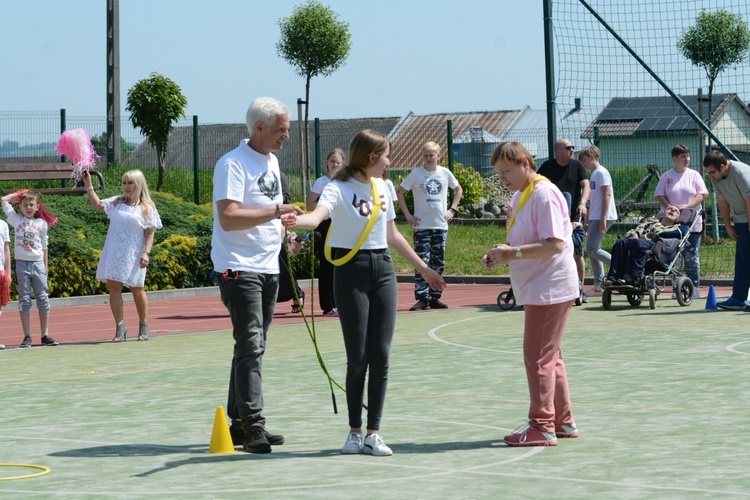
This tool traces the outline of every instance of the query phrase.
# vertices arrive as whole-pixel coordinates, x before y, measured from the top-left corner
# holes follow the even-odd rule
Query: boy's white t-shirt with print
[[[444,219],[447,208],[447,202],[448,188],[454,189],[458,186],[458,182],[452,172],[444,167],[438,166],[434,172],[430,172],[424,167],[415,168],[402,182],[400,187],[406,190],[412,190],[414,201],[413,215],[421,220],[415,229],[440,229],[447,230],[448,224]]]
[[[14,256],[16,260],[29,261],[35,262],[44,260],[44,253],[47,249],[48,245],[48,226],[45,220],[40,218],[29,219],[22,215],[15,212],[14,208],[8,203],[3,200],[2,207],[10,225],[14,227]]]

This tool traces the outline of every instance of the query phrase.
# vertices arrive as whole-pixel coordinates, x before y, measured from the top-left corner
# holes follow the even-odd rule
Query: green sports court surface
[[[573,309],[563,343],[574,408],[581,436],[548,448],[508,448],[501,438],[523,422],[529,405],[521,352],[523,311],[501,311],[492,306],[399,315],[393,350],[390,382],[381,432],[394,453],[393,457],[345,456],[338,454],[348,431],[344,395],[337,390],[338,414],[333,413],[330,392],[303,324],[272,326],[263,368],[268,431],[284,434],[287,442],[268,455],[208,453],[216,406],[225,405],[232,342],[228,331],[154,337],[148,342],[94,343],[0,351],[0,498],[706,498],[750,496],[750,454],[743,439],[750,420],[750,337],[746,313],[704,310],[705,299],[683,308],[674,301],[660,301],[657,310],[630,307],[622,297],[616,297],[610,310],[590,306]],[[343,384],[345,360],[338,322],[316,322],[321,351],[333,376]]]

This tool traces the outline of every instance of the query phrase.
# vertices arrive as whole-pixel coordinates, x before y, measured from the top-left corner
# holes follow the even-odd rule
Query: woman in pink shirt
[[[530,396],[529,422],[503,439],[508,446],[555,446],[560,438],[573,438],[579,435],[571,409],[566,371],[561,350],[562,336],[573,301],[578,297],[578,278],[573,256],[572,231],[565,198],[555,185],[536,173],[536,166],[531,154],[518,142],[506,142],[499,145],[492,154],[491,163],[504,185],[514,192],[509,208],[507,224],[507,244],[496,245],[485,254],[483,262],[487,270],[498,264],[509,264],[512,289],[517,302],[524,306],[525,317],[523,351]]]

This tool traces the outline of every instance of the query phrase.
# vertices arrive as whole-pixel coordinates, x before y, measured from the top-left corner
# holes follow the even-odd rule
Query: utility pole
[[[106,164],[110,165],[120,162],[121,156],[120,148],[121,144],[120,101],[120,71],[119,48],[119,0],[107,0],[107,106],[107,141]]]

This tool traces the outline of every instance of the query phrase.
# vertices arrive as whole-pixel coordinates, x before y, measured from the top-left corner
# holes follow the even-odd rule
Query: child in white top
[[[333,294],[333,265],[324,258],[324,242],[330,228],[331,221],[330,218],[321,222],[315,231],[321,235],[314,240],[314,249],[319,261],[318,276],[318,292],[320,305],[324,316],[337,317],[338,311]],[[344,151],[339,148],[334,148],[326,155],[326,163],[327,173],[316,180],[306,202],[306,209],[310,211],[314,210],[326,185],[330,183],[344,162]]]
[[[594,288],[588,291],[587,295],[596,295],[602,293],[605,274],[604,270],[605,266],[609,266],[611,261],[611,255],[600,247],[608,230],[616,221],[618,217],[615,204],[611,177],[609,173],[599,162],[601,155],[599,148],[593,145],[585,148],[579,153],[579,160],[590,173],[590,205],[587,215],[587,236],[586,250],[591,262],[592,272],[594,279]]]
[[[388,247],[392,247],[422,274],[433,289],[440,291],[445,285],[444,279],[420,259],[396,227],[392,199],[382,175],[389,165],[390,143],[387,137],[366,129],[355,136],[349,149],[350,161],[324,189],[313,213],[295,217],[300,228],[312,229],[330,216],[332,220],[329,243],[332,249],[332,260],[337,263],[334,273],[334,290],[347,356],[346,392],[350,432],[341,451],[345,454],[391,455],[392,451],[384,442],[379,432],[388,376],[389,360],[397,308],[397,287],[395,271]],[[367,375],[367,436],[362,435],[362,413]],[[374,224],[369,227],[370,219],[375,215]],[[367,238],[358,245],[363,233]],[[373,184],[373,180],[377,191],[377,200]]]
[[[426,142],[421,150],[424,166],[412,170],[402,182],[396,193],[400,207],[407,221],[413,226],[414,232],[413,236],[415,251],[430,268],[442,275],[445,267],[445,247],[447,239],[448,223],[453,219],[462,196],[462,188],[450,170],[437,164],[440,158],[440,146],[434,142]],[[440,291],[431,289],[420,273],[416,271],[414,296],[417,301],[409,310],[443,309],[448,306],[439,300],[442,295]],[[414,213],[409,212],[404,195],[409,190],[413,191],[414,205]],[[449,188],[454,190],[454,196],[450,208],[446,209]]]
[[[17,290],[19,297],[19,310],[24,336],[20,348],[30,347],[32,343],[30,325],[31,291],[36,298],[41,330],[41,345],[58,345],[58,343],[48,335],[48,318],[50,307],[47,282],[48,262],[48,224],[43,218],[39,218],[40,200],[34,191],[25,191],[20,194],[15,192],[2,197],[2,207],[10,224],[14,229],[14,250],[16,266]],[[19,201],[20,213],[16,213],[10,203],[14,199]]]
[[[3,249],[0,253],[0,269],[5,274],[0,279],[0,315],[8,303],[10,290],[11,269],[9,228],[8,224],[4,221],[0,219],[0,241],[2,241]],[[0,349],[4,349],[3,345]]]

